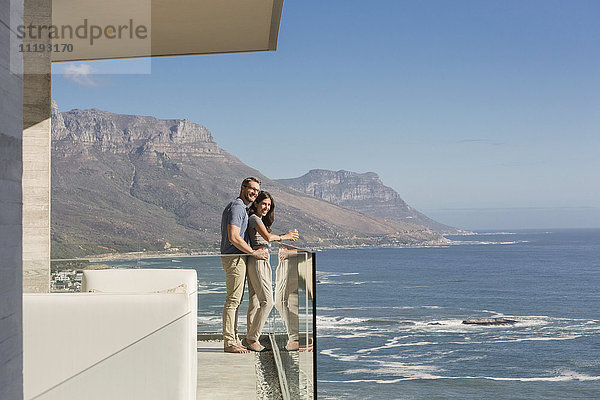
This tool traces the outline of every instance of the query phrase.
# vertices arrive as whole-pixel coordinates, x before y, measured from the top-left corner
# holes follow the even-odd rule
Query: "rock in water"
[[[474,319],[462,320],[462,324],[485,325],[512,325],[518,322],[519,321],[509,319],[501,318],[478,318]]]

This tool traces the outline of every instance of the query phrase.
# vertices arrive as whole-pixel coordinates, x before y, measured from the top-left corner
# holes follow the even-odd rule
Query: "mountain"
[[[277,182],[295,190],[338,205],[378,217],[421,225],[443,234],[454,234],[462,231],[455,228],[436,222],[408,205],[395,190],[384,185],[377,174],[372,172],[360,173],[341,170],[337,171],[314,169],[301,177],[288,179],[278,179]]]
[[[262,181],[262,188],[272,193],[276,203],[274,232],[282,232],[296,228],[301,234],[298,246],[381,245],[408,244],[444,241],[441,235],[422,226],[373,217],[298,192],[268,178],[219,147],[206,127],[186,120],[162,120],[148,116],[122,115],[94,109],[59,112],[57,105],[52,103],[52,169],[51,244],[53,258],[77,257],[96,254],[146,250],[166,250],[192,252],[217,250],[220,242],[220,220],[223,208],[239,194],[240,182],[247,176],[258,176]]]

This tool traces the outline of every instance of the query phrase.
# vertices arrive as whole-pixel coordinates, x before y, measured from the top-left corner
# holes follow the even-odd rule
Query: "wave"
[[[454,246],[465,245],[514,245],[519,244],[528,243],[531,241],[525,240],[518,240],[514,241],[452,241],[448,244]]]
[[[460,363],[468,361],[472,361],[485,359],[489,357],[486,355],[482,355],[480,356],[471,356],[452,359],[445,361],[448,363]]]
[[[367,383],[392,384],[405,381],[422,380],[481,380],[504,381],[535,382],[556,382],[579,381],[600,381],[600,376],[592,376],[575,372],[574,371],[566,370],[554,376],[526,377],[503,377],[481,376],[447,376],[435,375],[426,372],[420,373],[413,368],[413,373],[409,376],[391,379],[365,379],[343,380],[318,380],[319,383]],[[372,370],[365,369],[344,371],[346,373],[373,373]]]
[[[405,324],[411,325],[415,324],[411,321],[399,321],[383,319],[369,319],[365,322],[369,324],[382,325],[398,325]]]
[[[444,307],[438,306],[368,306],[346,307],[327,307],[317,306],[318,311],[326,311],[349,310],[370,310],[374,309],[378,310],[385,309],[409,310],[416,309],[441,309]]]
[[[197,288],[198,294],[222,294],[226,293],[226,288],[225,284],[221,282],[217,283],[213,282],[199,282]]]
[[[354,275],[358,275],[361,273],[357,272],[324,272],[321,271],[317,272],[317,278],[332,277],[349,276]]]
[[[199,326],[207,326],[220,325],[222,321],[220,320],[222,319],[216,316],[198,316],[197,318],[197,322]]]
[[[474,232],[476,233],[466,234],[463,236],[480,236],[499,235],[515,235],[518,233],[514,232]]]
[[[513,316],[509,318],[519,320],[518,324],[512,325],[484,326],[463,324],[461,319],[426,321],[396,320],[385,318],[346,318],[324,317],[318,318],[317,324],[324,328],[329,337],[336,337],[347,334],[348,330],[358,334],[352,337],[367,337],[368,333],[377,334],[384,334],[396,333],[395,337],[387,339],[385,343],[357,350],[358,354],[366,354],[398,348],[421,346],[473,345],[484,344],[556,341],[565,341],[598,334],[600,330],[600,325],[594,320],[587,320],[563,318],[555,318],[543,316]],[[455,340],[447,341],[447,334],[459,335]]]
[[[333,317],[321,316],[317,315],[317,325],[320,331],[330,329],[337,329],[346,330],[350,329],[355,330],[364,330],[369,328],[367,327],[359,325],[369,319],[366,318],[344,317]]]
[[[473,313],[466,314],[464,318],[418,320],[410,319],[397,319],[384,316],[377,318],[342,317],[317,315],[317,325],[321,329],[325,329],[328,334],[337,329],[341,333],[351,330],[371,330],[376,333],[385,327],[396,333],[437,335],[447,333],[477,335],[484,343],[507,341],[546,340],[567,340],[587,335],[600,333],[600,323],[596,320],[543,316],[544,315],[530,316],[507,315],[487,310],[483,310],[493,318],[505,318],[518,321],[512,325],[491,325],[487,326],[472,324],[463,324],[464,320],[472,317]],[[369,309],[369,307],[347,308],[326,308],[327,311],[355,310]],[[387,307],[397,309],[426,308],[439,309],[439,306],[423,306],[419,307]],[[479,317],[479,313],[474,314]]]
[[[402,337],[395,337],[389,340],[383,346],[379,346],[370,348],[360,349],[355,352],[361,354],[366,353],[370,353],[374,351],[399,347],[423,346],[428,345],[436,345],[440,344],[439,342],[423,341],[415,342],[401,343],[400,340],[408,337],[407,335]]]
[[[319,334],[319,337],[333,337],[337,339],[344,339],[363,338],[382,337],[385,335],[383,334],[379,333],[374,333],[370,331],[364,331],[362,332],[356,332],[347,334],[327,335],[323,335]]]
[[[514,342],[535,341],[553,341],[570,340],[579,338],[584,335],[567,335],[569,336],[557,337],[537,337],[515,338],[508,338],[504,340],[492,340],[486,343],[510,343]]]
[[[383,283],[383,281],[358,281],[360,282],[352,281],[331,281],[324,279],[320,279],[318,282],[319,284],[324,285],[330,284],[331,285],[362,285],[368,283]]]
[[[335,278],[351,276],[359,275],[359,272],[317,272],[316,278],[319,284],[333,284],[340,285],[372,283],[379,283],[377,282],[366,282],[344,281],[340,281],[330,278]]]
[[[224,289],[221,290],[217,289],[208,289],[204,290],[198,290],[198,294],[226,294],[226,290]]]
[[[323,350],[319,353],[325,355],[326,355],[334,358],[340,361],[351,361],[349,362],[355,361],[358,359],[358,355],[338,355],[334,354],[334,351],[339,350],[341,349],[339,348],[335,348],[333,349],[329,349]]]

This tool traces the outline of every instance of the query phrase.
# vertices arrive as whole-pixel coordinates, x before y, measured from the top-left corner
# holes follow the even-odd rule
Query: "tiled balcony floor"
[[[223,352],[223,341],[198,341],[198,370],[197,399],[216,399],[256,399],[256,379],[255,354],[232,354]]]

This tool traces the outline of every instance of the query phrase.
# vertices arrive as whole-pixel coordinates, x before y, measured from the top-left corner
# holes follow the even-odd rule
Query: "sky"
[[[52,95],[61,110],[94,108],[124,114],[150,115],[167,119],[187,119],[208,127],[219,146],[272,179],[298,177],[315,168],[377,173],[385,185],[394,188],[407,203],[438,221],[464,229],[501,230],[532,228],[600,228],[600,23],[600,3],[596,0],[470,0],[375,0],[371,2],[350,0],[285,0],[276,52],[255,53],[53,64]],[[141,63],[150,64],[151,73],[132,74]]]

